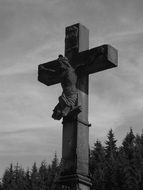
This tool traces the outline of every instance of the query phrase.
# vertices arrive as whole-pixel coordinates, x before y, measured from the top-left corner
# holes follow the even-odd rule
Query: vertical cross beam
[[[59,177],[59,182],[64,185],[71,187],[73,186],[74,190],[79,188],[83,190],[89,190],[91,185],[89,174],[89,135],[88,112],[88,84],[89,78],[88,74],[84,75],[78,76],[77,86],[78,92],[78,105],[82,105],[82,112],[75,118],[70,119],[65,117],[63,120],[63,130],[62,153],[62,169],[60,179]],[[89,50],[89,32],[87,28],[80,24],[76,24],[66,28],[65,47],[65,54],[70,60],[77,54],[82,51]]]

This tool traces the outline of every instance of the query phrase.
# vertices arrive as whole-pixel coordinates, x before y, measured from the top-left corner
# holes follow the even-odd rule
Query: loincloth
[[[77,102],[77,93],[72,94],[68,95],[65,95],[65,93],[61,93],[63,94],[59,97],[59,104],[60,102],[62,105],[63,101],[67,106],[72,107],[74,107]]]

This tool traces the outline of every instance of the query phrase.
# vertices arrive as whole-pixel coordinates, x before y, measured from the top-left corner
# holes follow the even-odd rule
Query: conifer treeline
[[[131,128],[130,131],[126,136],[123,141],[121,146],[117,147],[116,143],[117,141],[112,130],[108,131],[107,139],[104,146],[102,144],[98,139],[94,144],[94,146],[90,152],[90,165],[89,163],[90,176],[92,180],[93,185],[91,190],[132,190],[143,190],[143,133],[135,136]],[[26,171],[21,167],[17,164],[16,166],[10,165],[10,167],[6,169],[2,178],[0,185],[0,190],[61,190],[61,187],[57,187],[54,183],[55,179],[58,175],[60,170],[60,166],[56,154],[54,158],[49,166],[44,160],[38,169],[35,162],[32,167]]]

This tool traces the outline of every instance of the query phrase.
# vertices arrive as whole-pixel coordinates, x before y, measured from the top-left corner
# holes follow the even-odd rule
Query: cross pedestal
[[[68,116],[63,118],[63,130],[62,153],[62,162],[61,173],[58,180],[58,183],[72,189],[90,190],[91,185],[91,181],[89,175],[89,129],[90,125],[88,121],[88,94],[89,74],[90,74],[117,66],[117,50],[109,45],[103,45],[99,47],[95,48],[89,50],[89,30],[84,26],[80,24],[76,24],[66,28],[65,47],[65,56],[69,58],[71,66],[76,70],[77,76],[78,102],[78,105],[82,107],[82,111],[78,115],[74,116]],[[60,82],[60,77],[47,73],[39,64],[38,76],[38,80],[43,83],[47,85],[52,85]],[[41,64],[48,68],[52,68],[56,69],[58,66],[57,60],[55,60],[50,62]]]

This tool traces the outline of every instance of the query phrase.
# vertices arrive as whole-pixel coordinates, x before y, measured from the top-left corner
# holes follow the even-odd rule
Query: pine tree
[[[140,149],[142,161],[140,168],[141,174],[140,188],[140,190],[142,190],[143,188],[143,132],[142,130],[141,139],[140,137],[141,142],[141,146]]]
[[[39,185],[40,181],[39,174],[36,163],[35,161],[32,167],[31,174],[31,190],[39,190]]]
[[[142,158],[143,158],[143,130],[142,133],[140,137],[140,150]]]
[[[105,142],[106,147],[105,145],[105,152],[107,160],[109,158],[115,158],[117,153],[117,148],[116,144],[117,140],[116,140],[113,132],[111,128],[111,131],[110,129],[107,135],[107,140]]]
[[[23,169],[22,170],[22,166],[21,168],[18,164],[18,162],[14,168],[14,180],[15,190],[20,190],[18,189],[22,190],[25,190],[25,173]]]
[[[2,182],[0,182],[0,190],[4,190],[2,186]]]
[[[105,176],[104,176],[105,160],[105,154],[104,149],[100,141],[99,142],[98,139],[94,145],[93,149],[91,150],[90,159],[90,165],[89,163],[90,169],[90,173],[93,180],[92,181],[93,184],[92,189],[102,190],[106,189],[104,187],[105,178],[104,180]]]
[[[54,158],[53,158],[51,166],[53,171],[57,171],[57,168],[59,164],[57,156],[57,154],[55,152]]]
[[[40,185],[40,190],[46,190],[48,186],[48,177],[49,173],[48,175],[48,169],[47,165],[45,161],[43,161],[42,160],[41,165],[39,169],[40,183],[39,187]]]
[[[10,167],[6,169],[2,178],[2,186],[4,190],[10,190],[8,189],[14,190],[15,186],[14,185],[14,177],[13,166],[14,165],[10,164]]]
[[[124,181],[122,189],[132,190],[138,190],[139,186],[140,178],[140,173],[137,166],[137,159],[136,154],[137,152],[135,144],[135,136],[131,128],[130,131],[126,136],[122,143],[123,145],[120,150],[122,154],[122,160],[121,158],[122,164],[121,168],[123,181]]]
[[[110,189],[113,190],[117,190],[118,188],[117,173],[118,169],[117,152],[117,148],[116,144],[117,140],[116,140],[113,132],[112,129],[110,130],[109,131],[107,135],[107,140],[105,142],[105,151],[106,159],[105,163],[106,163],[105,174],[106,182],[105,181],[106,185],[105,183],[106,190]]]
[[[138,182],[140,190],[141,189],[143,189],[143,156],[142,158],[143,151],[142,153],[143,149],[142,135],[142,133],[140,137],[140,135],[136,135],[135,140],[135,148],[134,152],[135,150],[134,159],[134,164],[136,168],[138,176],[137,176],[138,178]]]
[[[105,154],[104,149],[100,141],[98,139],[95,144],[94,142],[94,146],[92,150],[91,149],[90,158],[90,172],[93,173],[95,169],[97,164],[99,165],[100,164],[104,163],[105,159]]]
[[[131,160],[134,155],[133,156],[134,152],[135,138],[135,134],[134,136],[133,131],[131,128],[129,133],[127,133],[127,134],[125,138],[125,140],[124,138],[122,145],[123,143],[123,148],[126,155],[129,160]]]
[[[25,190],[31,190],[32,189],[31,184],[31,179],[30,172],[29,167],[25,173],[25,180],[24,178],[25,184]]]
[[[58,160],[57,155],[55,152],[54,158],[53,158],[50,170],[51,170],[50,174],[51,178],[51,190],[56,190],[57,188],[55,184],[55,182],[58,176],[59,172],[59,164]]]

